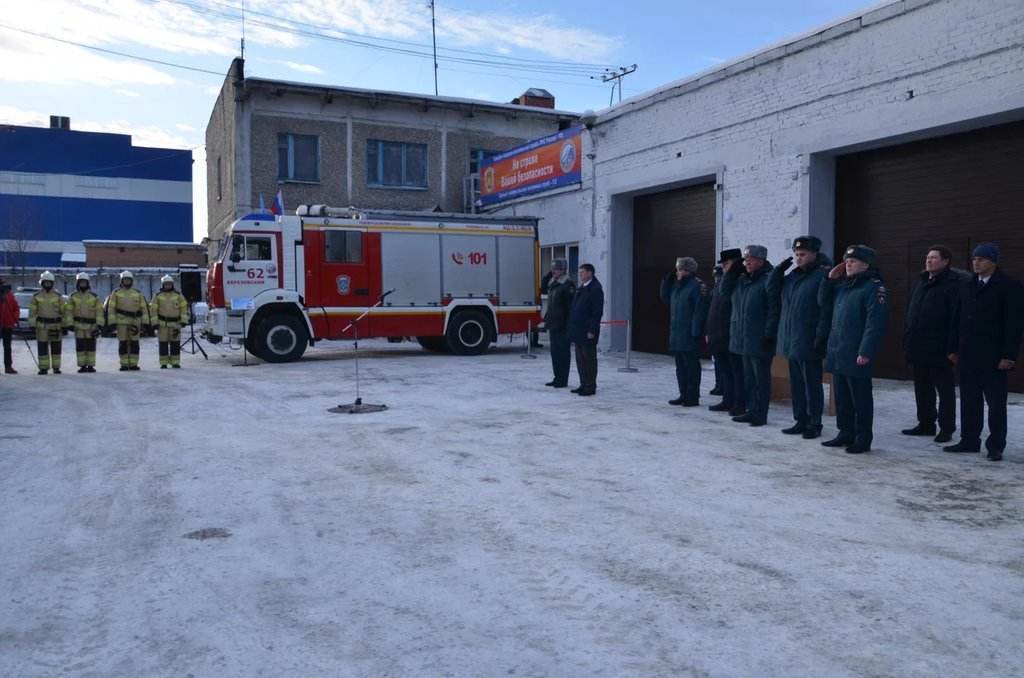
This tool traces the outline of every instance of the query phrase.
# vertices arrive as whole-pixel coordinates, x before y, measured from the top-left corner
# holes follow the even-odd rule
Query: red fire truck
[[[270,362],[296,361],[316,340],[379,337],[415,337],[425,349],[468,355],[482,354],[500,334],[525,332],[540,321],[537,220],[532,218],[366,210],[301,205],[294,216],[275,216],[266,213],[250,214],[234,222],[224,237],[219,257],[208,269],[208,310],[204,333],[209,342],[243,341],[250,352]]]

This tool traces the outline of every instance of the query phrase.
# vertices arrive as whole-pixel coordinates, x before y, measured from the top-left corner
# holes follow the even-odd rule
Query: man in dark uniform
[[[799,236],[793,243],[793,256],[782,261],[769,276],[768,289],[772,299],[772,319],[769,324],[777,327],[777,353],[788,360],[794,425],[782,430],[784,434],[801,435],[806,439],[815,439],[821,435],[824,399],[822,378],[823,374],[822,355],[814,346],[820,318],[818,294],[821,283],[832,267],[831,259],[820,252],[821,242],[816,236]],[[795,262],[796,266],[789,274],[785,273]]]
[[[989,435],[985,442],[988,461],[1000,461],[1006,445],[1008,374],[1016,365],[1024,326],[1024,293],[1019,282],[1006,275],[997,266],[1000,255],[999,247],[993,243],[982,243],[975,248],[972,259],[974,277],[960,285],[958,316],[957,351],[948,357],[959,368],[961,408],[961,441],[943,449],[949,452],[979,452],[984,407],[987,402]]]
[[[823,311],[818,335],[825,336],[824,326],[830,322],[827,346],[826,369],[833,374],[833,386],[836,395],[838,435],[833,439],[822,443],[825,447],[845,447],[849,454],[863,453],[870,450],[873,438],[872,362],[887,328],[886,289],[875,266],[876,256],[875,250],[863,245],[852,245],[845,250],[844,261],[831,270],[820,287],[819,304]]]
[[[576,288],[566,271],[567,265],[565,259],[556,259],[552,262],[550,277],[547,282],[546,289],[548,300],[544,318],[544,326],[549,336],[553,378],[546,386],[560,388],[567,387],[571,361],[568,328],[570,311]]]
[[[580,380],[580,387],[571,391],[581,396],[593,396],[596,392],[596,381],[598,369],[597,358],[597,346],[604,303],[603,288],[594,275],[594,266],[586,262],[578,269],[579,283],[571,308],[569,323],[569,339],[574,344],[577,368]]]
[[[902,430],[903,435],[920,436],[935,436],[934,442],[948,442],[956,429],[955,414],[955,382],[952,363],[948,356],[958,351],[955,345],[956,331],[954,326],[961,279],[960,273],[951,269],[952,252],[946,246],[934,245],[926,253],[925,270],[921,273],[907,305],[903,345],[906,362],[912,367],[918,424],[912,428]],[[936,395],[939,406],[936,410]]]
[[[723,365],[717,360],[712,351],[712,361],[714,369],[715,383],[714,387],[709,391],[709,395],[716,396],[722,396],[724,392],[722,387],[723,381],[722,373]],[[721,264],[716,264],[713,268],[713,285],[712,290],[720,284],[724,273]],[[710,293],[707,301],[711,301]],[[705,335],[705,342],[707,339],[707,335]]]
[[[670,309],[670,321],[669,348],[675,358],[678,397],[669,401],[669,405],[681,405],[685,407],[693,407],[699,405],[701,370],[699,351],[699,343],[704,330],[706,289],[696,275],[699,263],[691,257],[681,257],[676,260],[675,271],[667,275],[660,286],[660,298]]]
[[[742,267],[732,266],[722,282],[723,294],[730,296],[732,302],[730,344],[730,350],[742,356],[747,403],[747,413],[733,417],[733,421],[761,427],[766,424],[770,397],[770,368],[775,349],[775,332],[769,325],[769,296],[767,290],[767,281],[773,267],[767,260],[767,248],[761,245],[751,245],[744,249]]]
[[[710,411],[727,412],[732,416],[739,416],[746,413],[746,396],[743,375],[742,357],[730,351],[730,334],[732,305],[731,296],[723,294],[723,286],[724,276],[734,267],[738,269],[742,254],[739,248],[720,251],[720,262],[723,269],[723,279],[718,281],[712,293],[706,325],[706,341],[717,365],[721,366],[719,373],[719,383],[722,388],[722,401],[709,407]]]

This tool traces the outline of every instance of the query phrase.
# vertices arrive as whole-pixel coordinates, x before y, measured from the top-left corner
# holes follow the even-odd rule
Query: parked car
[[[15,298],[20,308],[20,315],[18,323],[14,329],[14,333],[21,334],[32,334],[33,332],[28,323],[29,310],[28,306],[33,296],[40,289],[36,288],[31,288],[19,287],[14,293]]]

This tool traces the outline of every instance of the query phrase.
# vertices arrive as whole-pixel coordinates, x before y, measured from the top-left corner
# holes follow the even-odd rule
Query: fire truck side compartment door
[[[498,266],[495,235],[450,235],[441,235],[442,246],[443,294],[455,297],[484,297],[497,294],[498,289],[497,278]]]
[[[441,302],[441,268],[439,234],[393,233],[382,233],[381,240],[382,287],[386,290],[395,289],[394,293],[387,298],[386,302],[394,306],[427,306]]]
[[[499,263],[499,297],[501,303],[513,306],[522,305],[534,306],[536,302],[535,247],[535,239],[524,237],[499,237],[498,241]]]

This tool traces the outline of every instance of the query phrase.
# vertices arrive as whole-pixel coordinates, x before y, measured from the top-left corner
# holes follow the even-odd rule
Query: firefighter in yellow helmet
[[[74,331],[76,355],[80,373],[95,373],[97,337],[101,334],[101,327],[104,323],[104,314],[103,303],[90,288],[90,276],[83,272],[76,274],[76,290],[69,298],[64,307],[64,327]]]
[[[139,370],[140,336],[144,326],[150,325],[149,308],[143,293],[133,288],[133,274],[127,270],[120,273],[120,287],[111,292],[106,301],[107,324],[116,328],[119,345],[120,371]]]
[[[169,366],[176,369],[180,367],[180,339],[182,326],[188,323],[189,313],[187,302],[183,295],[174,289],[174,280],[170,275],[166,275],[161,278],[161,289],[154,297],[150,306],[150,316],[156,325],[159,345],[159,360],[161,369],[165,369]]]
[[[61,374],[62,329],[64,300],[61,295],[54,290],[55,277],[51,272],[46,271],[40,275],[41,291],[36,293],[30,301],[28,323],[35,331],[37,342],[39,370],[39,375],[46,375],[52,364],[53,374]]]

